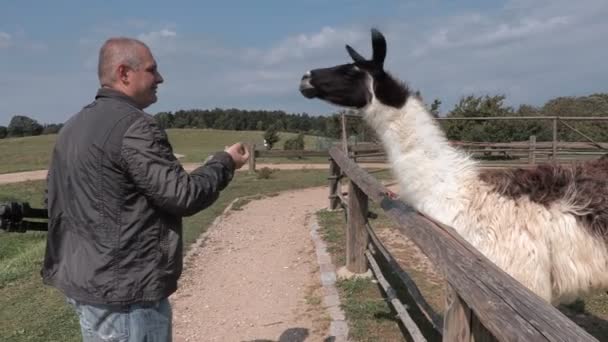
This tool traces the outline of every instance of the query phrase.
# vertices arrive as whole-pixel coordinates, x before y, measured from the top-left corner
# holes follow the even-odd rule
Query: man
[[[94,101],[69,120],[60,132],[53,153],[47,181],[48,191],[49,230],[42,274],[44,283],[54,286],[63,292],[78,314],[84,341],[170,341],[172,319],[168,296],[175,292],[182,269],[182,217],[194,214],[212,204],[231,180],[235,170],[245,164],[249,156],[242,144],[237,143],[214,155],[202,166],[188,174],[176,159],[165,133],[143,109],[157,101],[156,89],[163,81],[151,52],[143,42],[127,38],[113,38],[105,42],[100,51],[98,74],[101,85]]]

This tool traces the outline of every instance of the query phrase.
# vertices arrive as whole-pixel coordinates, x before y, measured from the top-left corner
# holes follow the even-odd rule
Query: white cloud
[[[166,41],[171,39],[177,37],[176,31],[166,28],[164,28],[158,31],[153,31],[145,33],[139,34],[137,38],[151,46],[156,46],[161,44]]]
[[[568,26],[572,20],[567,16],[562,15],[548,18],[542,18],[528,17],[518,18],[511,21],[507,19],[501,22],[495,22],[496,18],[484,18],[477,14],[472,14],[464,20],[458,20],[435,30],[428,39],[428,41],[414,51],[414,55],[419,56],[429,53],[435,50],[462,48],[491,48],[499,45],[533,38],[545,34],[554,33],[559,30]]]
[[[0,48],[6,48],[10,46],[11,44],[11,35],[5,32],[0,31]]]
[[[328,48],[332,48],[342,46],[347,42],[351,44],[357,43],[363,36],[362,32],[357,30],[342,28],[323,27],[319,32],[312,34],[301,34],[287,38],[272,48],[267,52],[263,52],[257,49],[251,49],[248,53],[248,57],[258,57],[265,65],[271,65],[281,63],[293,59],[300,59],[309,55],[314,52],[318,52]]]

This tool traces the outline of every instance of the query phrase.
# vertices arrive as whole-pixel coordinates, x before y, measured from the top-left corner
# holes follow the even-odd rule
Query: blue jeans
[[[70,298],[66,298],[68,302],[74,309],[79,318],[83,342],[172,342],[172,313],[170,303],[166,298],[156,302],[148,302],[129,305],[95,305],[80,303]]]

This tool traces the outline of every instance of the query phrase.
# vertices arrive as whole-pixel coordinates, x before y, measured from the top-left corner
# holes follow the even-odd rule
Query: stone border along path
[[[338,291],[335,285],[337,279],[335,266],[332,262],[331,257],[327,250],[327,246],[324,240],[319,236],[319,226],[316,217],[310,222],[311,235],[315,248],[317,260],[321,274],[320,278],[324,294],[323,303],[331,318],[330,329],[329,334],[334,336],[336,342],[347,341],[349,331],[347,322],[343,311],[340,306],[341,303]]]

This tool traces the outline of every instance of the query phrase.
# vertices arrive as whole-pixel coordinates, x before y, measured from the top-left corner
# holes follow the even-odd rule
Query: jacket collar
[[[139,107],[135,101],[130,97],[122,92],[119,91],[111,88],[105,87],[101,87],[98,91],[95,97],[96,100],[100,98],[110,98],[126,102],[133,106],[137,108],[139,108]]]

